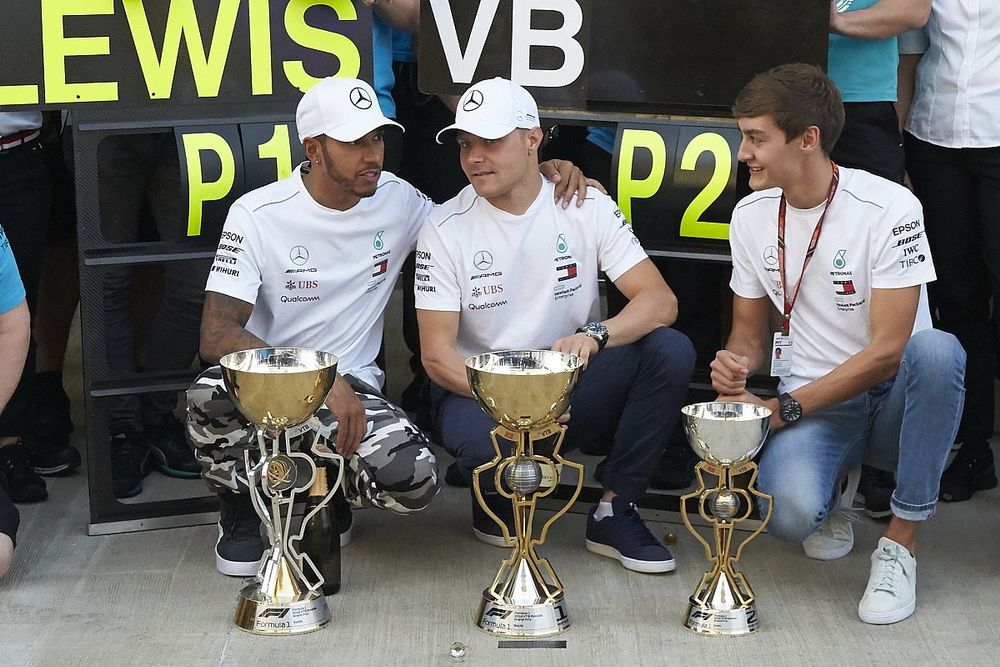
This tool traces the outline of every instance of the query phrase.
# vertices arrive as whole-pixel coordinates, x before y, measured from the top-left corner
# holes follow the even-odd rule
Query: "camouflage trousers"
[[[405,413],[365,384],[345,375],[367,413],[367,430],[356,452],[347,462],[344,478],[345,494],[349,502],[358,507],[365,501],[374,506],[402,514],[412,513],[425,508],[439,488],[436,461],[426,438],[409,420]],[[202,469],[202,475],[213,492],[248,492],[244,451],[258,452],[256,428],[239,413],[232,402],[222,379],[220,367],[215,366],[202,373],[187,391],[187,435]],[[308,425],[291,430],[290,444],[293,449],[308,451],[316,438],[333,450],[338,422],[328,408],[322,406]]]

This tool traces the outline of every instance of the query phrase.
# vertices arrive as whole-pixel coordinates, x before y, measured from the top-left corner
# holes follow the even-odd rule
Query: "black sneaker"
[[[339,489],[331,501],[335,520],[337,525],[340,537],[340,546],[344,547],[351,543],[352,536],[353,514],[352,507],[345,497],[342,489]]]
[[[37,436],[28,443],[30,465],[33,471],[39,475],[48,476],[67,474],[80,467],[82,460],[78,451],[67,443],[59,440],[51,441],[44,441]]]
[[[864,507],[866,515],[877,519],[890,517],[892,513],[890,503],[895,486],[895,477],[893,472],[880,470],[863,464],[858,491],[864,498]]]
[[[470,485],[470,481],[468,477],[462,473],[458,466],[457,462],[454,462],[447,467],[445,474],[445,481],[448,485],[460,488],[468,488]]]
[[[150,448],[150,457],[152,466],[164,475],[175,478],[196,479],[201,476],[201,464],[195,459],[193,450],[189,445],[186,439],[183,426],[176,418],[170,417],[157,426],[147,427],[144,432]]]
[[[694,468],[698,459],[696,454],[687,443],[676,443],[672,442],[667,444],[649,482],[649,486],[653,488],[669,490],[688,488],[694,481]]]
[[[115,434],[110,440],[113,493],[116,498],[128,498],[138,495],[143,490],[142,481],[149,473],[149,463],[150,453],[149,446],[145,441],[142,433],[131,431],[124,431]]]
[[[268,548],[261,534],[261,521],[253,507],[248,494],[219,493],[220,518],[218,524],[218,539],[215,549],[217,570],[224,575],[242,577],[251,577],[256,575]]]
[[[485,543],[493,546],[504,547],[513,546],[505,541],[501,528],[482,508],[476,498],[475,494],[470,494],[472,501],[473,531],[476,538]],[[513,506],[511,500],[496,493],[483,493],[484,497],[488,506],[505,524],[512,538],[515,534]]]
[[[29,503],[45,500],[48,496],[45,480],[32,470],[29,462],[30,450],[20,441],[14,444],[0,447],[0,475],[5,476],[10,499],[16,503]]]
[[[670,551],[653,536],[639,515],[635,505],[616,496],[611,502],[613,513],[604,515],[599,519],[595,518],[601,505],[597,506],[589,513],[586,532],[586,546],[587,550],[600,555],[616,559],[628,570],[645,573],[659,573],[673,571],[677,565]]]
[[[995,471],[993,454],[988,445],[973,449],[964,444],[942,476],[940,487],[940,498],[945,501],[956,502],[968,500],[977,491],[991,489],[997,487],[998,481]]]

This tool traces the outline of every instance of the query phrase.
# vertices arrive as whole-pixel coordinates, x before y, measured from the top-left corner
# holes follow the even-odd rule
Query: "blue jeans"
[[[837,501],[841,476],[863,462],[880,469],[896,471],[897,485],[890,502],[894,516],[915,522],[927,519],[933,512],[938,496],[940,478],[961,417],[964,397],[965,354],[954,335],[937,330],[925,330],[912,336],[905,347],[897,376],[847,401],[803,417],[799,422],[776,431],[767,439],[760,461],[758,488],[774,497],[774,511],[767,531],[782,540],[801,542],[821,525]]]
[[[563,452],[593,443],[612,442],[611,452],[595,469],[595,478],[607,488],[631,502],[643,493],[675,425],[688,390],[695,360],[693,345],[685,335],[671,328],[658,328],[632,344],[603,350],[591,359],[587,369],[582,373],[573,398]],[[496,426],[473,399],[450,393],[434,384],[431,393],[433,411],[443,447],[455,458],[461,472],[467,476],[476,467],[494,458],[494,450],[488,433]]]

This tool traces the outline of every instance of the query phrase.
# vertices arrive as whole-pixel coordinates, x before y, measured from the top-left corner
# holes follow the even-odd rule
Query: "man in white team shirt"
[[[612,442],[611,452],[595,472],[605,489],[602,501],[590,514],[587,530],[587,549],[617,559],[628,569],[660,573],[674,569],[673,556],[648,531],[633,505],[647,483],[678,416],[693,371],[694,350],[686,336],[668,327],[676,317],[676,300],[610,197],[591,188],[582,207],[566,210],[552,204],[551,186],[538,176],[538,151],[542,137],[535,102],[524,88],[501,78],[475,83],[459,100],[455,123],[437,136],[456,132],[462,167],[472,184],[430,215],[418,240],[415,292],[423,362],[433,382],[432,407],[443,443],[464,475],[494,456],[488,433],[494,425],[472,399],[463,360],[468,356],[501,349],[550,349],[580,355],[588,363],[575,393],[566,439],[568,449],[590,441]],[[631,301],[619,315],[600,323],[597,277],[601,269]],[[472,500],[474,535],[487,543],[503,546],[500,528]],[[495,492],[486,495],[491,508],[512,526],[511,503]]]
[[[321,424],[295,444],[304,448],[317,441],[329,444],[348,460],[345,496],[356,507],[363,501],[404,515],[424,508],[438,489],[436,463],[427,441],[402,410],[381,395],[383,374],[376,361],[382,340],[384,311],[405,258],[413,251],[420,226],[435,205],[405,181],[383,170],[382,129],[395,123],[382,115],[372,87],[358,79],[326,78],[310,89],[297,106],[296,124],[308,161],[297,167],[289,177],[246,194],[231,207],[207,284],[200,343],[201,358],[212,363],[232,351],[265,346],[297,346],[332,352],[339,357],[337,381],[316,416]],[[217,366],[202,374],[187,393],[189,436],[209,487],[220,496],[219,540],[216,545],[217,569],[232,576],[253,576],[264,551],[258,519],[247,498],[243,450],[256,447],[252,428],[233,407]],[[565,162],[560,172],[560,193],[584,188],[580,172]],[[335,505],[343,544],[350,540],[351,512],[342,500]],[[546,174],[555,178],[556,165],[547,165]]]
[[[731,221],[733,324],[728,343],[711,364],[713,385],[723,399],[760,402],[772,409],[771,432],[760,459],[759,489],[773,496],[774,512],[767,529],[779,539],[801,542],[808,557],[829,561],[847,555],[853,547],[852,516],[838,506],[842,476],[865,460],[881,470],[896,470],[898,483],[891,500],[892,518],[872,555],[870,579],[857,611],[865,623],[893,623],[908,617],[915,609],[916,541],[919,525],[933,513],[938,494],[938,483],[961,415],[965,355],[954,336],[931,328],[925,285],[936,278],[917,199],[902,186],[860,170],[838,168],[828,157],[843,125],[844,112],[839,92],[829,78],[814,65],[783,65],[756,77],[739,93],[733,109],[743,137],[737,157],[749,166],[752,193],[737,204]],[[746,378],[765,363],[768,349],[783,350],[771,360],[771,374],[779,377],[779,398],[763,401],[747,392]],[[770,321],[782,323],[772,335]]]

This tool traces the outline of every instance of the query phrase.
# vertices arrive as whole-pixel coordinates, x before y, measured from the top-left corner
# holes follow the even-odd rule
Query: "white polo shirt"
[[[604,270],[612,282],[647,257],[624,217],[611,198],[590,187],[583,206],[564,209],[553,200],[554,186],[543,178],[541,192],[525,213],[517,216],[494,207],[470,186],[433,212],[422,229],[418,243],[415,292],[417,309],[461,312],[457,349],[464,357],[502,349],[549,349],[556,339],[572,334],[579,326],[599,318],[598,270]]]
[[[864,171],[840,167],[840,185],[829,208],[813,258],[805,271],[791,317],[790,332],[795,345],[790,376],[780,379],[780,391],[791,391],[828,373],[870,344],[870,290],[922,286],[913,333],[931,327],[925,284],[937,278],[924,232],[922,209],[917,199],[905,187]],[[734,210],[729,233],[734,267],[730,285],[736,295],[752,299],[767,296],[778,311],[783,312],[783,294],[777,257],[777,214],[781,191],[775,187],[743,197]],[[801,274],[802,264],[813,231],[826,203],[807,210],[786,207],[786,274],[791,290]]]
[[[388,172],[382,172],[375,194],[346,211],[330,210],[314,200],[301,181],[302,164],[286,178],[243,195],[230,208],[206,288],[254,304],[246,329],[271,345],[305,347],[333,353],[339,357],[338,373],[350,374],[376,388],[381,387],[383,373],[374,363],[382,342],[384,310],[403,263],[414,247],[422,223],[435,204],[405,181]]]
[[[996,0],[933,0],[930,17],[923,29],[900,35],[900,53],[922,53],[916,75],[914,95],[905,129],[920,140],[947,148],[985,148],[1000,147],[1000,2]]]

